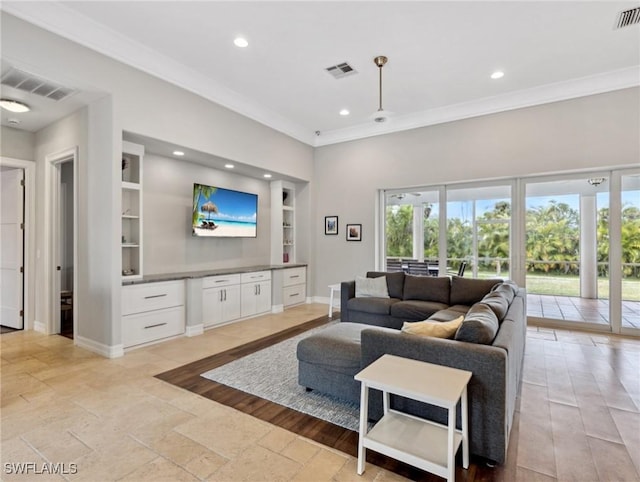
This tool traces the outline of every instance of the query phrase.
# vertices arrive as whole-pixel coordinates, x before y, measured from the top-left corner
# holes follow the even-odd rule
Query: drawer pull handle
[[[145,299],[150,299],[163,297],[167,296],[166,292],[165,294],[161,294],[155,295],[145,296]]]
[[[222,283],[230,281],[226,279],[221,279],[223,280],[216,280],[215,283]]]
[[[295,294],[290,294],[290,298],[291,297],[299,296],[299,293],[293,293]]]
[[[295,278],[299,278],[301,276],[297,275],[291,275],[290,277],[291,279]]]
[[[144,329],[148,329],[157,327],[167,325],[166,321],[165,323],[161,323],[145,326]]]

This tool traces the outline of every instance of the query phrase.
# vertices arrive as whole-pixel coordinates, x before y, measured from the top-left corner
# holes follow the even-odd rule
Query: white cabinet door
[[[242,301],[241,306],[241,315],[243,318],[266,312],[271,309],[271,281],[261,281],[263,282],[252,283],[248,283],[241,285],[241,297]]]
[[[204,289],[202,298],[203,302],[202,312],[203,314],[203,322],[205,326],[215,325],[224,321],[222,313],[223,295],[223,288],[210,288],[208,289]]]
[[[234,285],[223,288],[223,318],[224,322],[233,320],[241,317],[241,302],[240,285]]]
[[[209,326],[218,324],[240,318],[240,289],[239,285],[233,285],[217,288],[208,288],[203,290],[203,321],[205,326]]]
[[[258,284],[258,295],[256,298],[256,313],[262,313],[267,312],[271,310],[271,281],[264,281]]]

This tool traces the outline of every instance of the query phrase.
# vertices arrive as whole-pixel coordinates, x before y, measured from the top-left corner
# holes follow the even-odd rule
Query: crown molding
[[[321,133],[315,140],[314,146],[317,147],[423,127],[512,110],[550,103],[603,93],[631,87],[640,86],[640,65],[601,74],[555,83],[472,101],[390,118],[386,124],[368,123]]]
[[[311,146],[318,147],[480,116],[612,91],[640,85],[640,65],[586,77],[555,83],[476,100],[394,117],[384,124],[364,123],[341,129],[324,131],[318,136],[313,132],[204,75],[103,25],[56,1],[42,2],[27,2],[5,1],[0,4],[0,9],[35,25],[173,84]]]
[[[99,23],[56,1],[40,2],[10,2],[1,2],[1,10],[58,35],[193,93],[309,145],[313,145],[314,133],[306,129],[275,112],[260,105],[235,91],[204,75]]]

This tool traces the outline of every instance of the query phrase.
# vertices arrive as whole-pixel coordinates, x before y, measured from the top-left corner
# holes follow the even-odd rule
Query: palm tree
[[[217,188],[209,186],[198,184],[194,184],[193,201],[192,224],[194,227],[198,224],[200,215],[199,214],[199,208],[200,202],[203,198],[207,200],[216,192]],[[217,206],[215,211],[217,213]]]

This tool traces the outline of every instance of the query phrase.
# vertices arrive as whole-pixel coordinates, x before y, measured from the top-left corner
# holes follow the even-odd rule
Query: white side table
[[[328,286],[330,290],[330,295],[329,310],[328,317],[332,319],[333,307],[334,297],[334,293],[340,293],[341,285],[340,283],[336,284],[333,284]]]
[[[464,469],[469,467],[467,386],[471,372],[399,357],[386,354],[354,376],[361,384],[361,399],[357,473],[361,476],[365,469],[366,447],[447,479],[451,482],[455,480],[455,455],[461,444]],[[448,409],[448,426],[389,409],[389,393],[395,394]],[[368,397],[369,387],[383,391],[383,417],[367,433]],[[462,429],[456,430],[456,405],[461,399]]]

